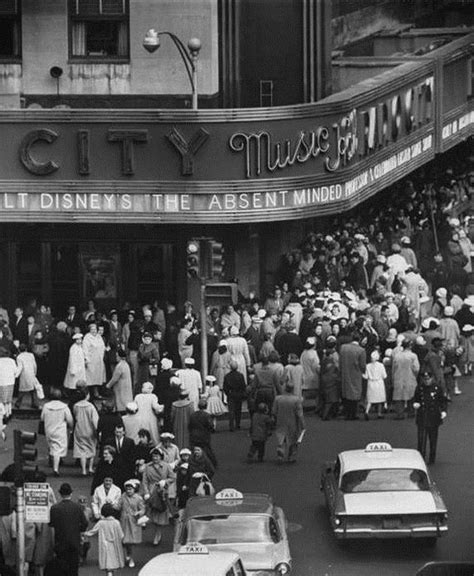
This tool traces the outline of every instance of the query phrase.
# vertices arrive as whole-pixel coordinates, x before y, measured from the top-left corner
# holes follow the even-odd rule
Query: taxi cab
[[[285,575],[291,571],[291,559],[286,528],[287,524],[283,510],[273,504],[271,497],[265,494],[249,493],[244,494],[232,488],[222,490],[213,496],[202,496],[190,498],[175,527],[174,550],[178,551],[180,547],[190,542],[197,542],[206,546],[209,550],[236,551],[240,556],[248,576]]]
[[[236,552],[210,551],[207,547],[197,543],[190,543],[185,546],[180,547],[178,552],[162,554],[149,561],[139,572],[138,576],[157,576],[161,575],[172,576],[247,576],[239,556]]]
[[[423,458],[417,450],[409,449],[393,449],[390,444],[383,442],[369,443],[364,449],[340,452],[335,462],[327,462],[322,469],[320,490],[324,491],[332,529],[337,539],[360,538],[426,538],[433,542],[448,530],[447,521],[447,509],[435,484],[430,478]]]

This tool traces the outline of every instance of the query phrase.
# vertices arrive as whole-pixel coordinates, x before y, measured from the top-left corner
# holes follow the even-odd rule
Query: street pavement
[[[244,420],[241,430],[229,433],[226,420],[220,421],[212,442],[220,464],[213,482],[217,490],[226,487],[234,487],[241,491],[263,492],[271,494],[276,504],[284,508],[289,524],[289,534],[294,576],[412,576],[421,565],[432,560],[474,560],[474,516],[472,512],[474,497],[474,459],[472,450],[474,431],[474,378],[462,378],[463,395],[454,398],[450,406],[448,416],[440,431],[437,463],[429,468],[439,487],[449,510],[449,532],[432,548],[416,540],[337,542],[331,534],[323,495],[319,490],[320,470],[325,461],[333,459],[341,450],[361,448],[371,441],[387,441],[395,447],[416,447],[416,427],[413,419],[398,421],[390,414],[383,420],[360,421],[354,422],[339,420],[323,422],[311,412],[306,413],[307,432],[301,447],[297,464],[278,465],[275,460],[275,440],[272,435],[267,445],[266,462],[247,464],[245,458],[250,441],[248,435],[248,420]],[[149,528],[144,531],[144,544],[138,548],[135,557],[137,568],[125,568],[119,573],[125,576],[138,574],[139,568],[156,554],[172,550],[172,527],[168,527],[159,548],[152,545],[152,534]],[[48,479],[55,490],[64,481],[70,481],[74,488],[74,496],[89,495],[90,478],[83,479],[69,456],[59,478]],[[12,429],[37,430],[37,421],[14,420],[9,424],[7,442],[0,450],[0,463],[1,469],[13,460]],[[95,576],[101,574],[97,566],[97,547],[94,541],[86,564],[81,570],[81,574]],[[42,436],[38,442],[40,467],[49,472],[45,442]]]

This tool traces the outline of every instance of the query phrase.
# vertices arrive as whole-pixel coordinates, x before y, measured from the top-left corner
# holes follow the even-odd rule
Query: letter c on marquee
[[[31,149],[37,141],[43,141],[51,144],[58,138],[58,134],[52,130],[46,129],[40,129],[28,133],[23,139],[20,146],[20,161],[29,172],[36,175],[47,175],[57,171],[60,166],[53,161],[41,162],[34,159],[31,154]]]

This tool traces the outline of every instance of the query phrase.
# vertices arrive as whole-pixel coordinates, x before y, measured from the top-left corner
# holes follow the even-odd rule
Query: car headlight
[[[277,565],[275,571],[276,571],[278,575],[282,576],[290,573],[290,566],[286,563],[282,562]]]

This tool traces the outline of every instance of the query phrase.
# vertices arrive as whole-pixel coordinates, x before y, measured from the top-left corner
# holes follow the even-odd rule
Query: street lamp
[[[189,40],[186,48],[182,41],[173,33],[166,31],[157,32],[155,29],[149,29],[143,41],[144,48],[150,53],[154,53],[160,46],[160,35],[168,35],[174,43],[185,65],[188,76],[191,84],[192,92],[192,109],[197,110],[198,106],[197,75],[197,60],[201,47],[201,43],[200,39],[194,37]]]

